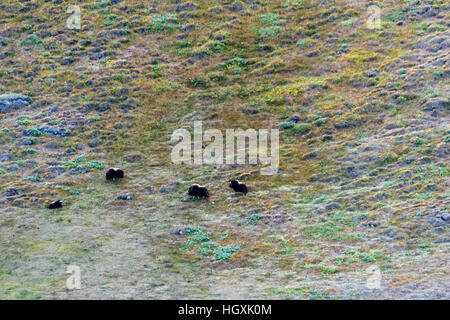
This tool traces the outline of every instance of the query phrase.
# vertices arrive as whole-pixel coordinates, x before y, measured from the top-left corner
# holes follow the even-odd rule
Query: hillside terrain
[[[9,0],[0,2],[0,299],[450,299],[449,255],[450,179],[449,29],[450,4],[443,0],[330,1],[322,0],[155,1],[127,0]],[[171,163],[171,134],[180,127],[192,131],[194,121],[202,121],[204,129],[280,129],[280,170],[273,176],[260,175],[261,165],[180,165]],[[66,290],[68,265],[81,267],[81,290]],[[192,183],[206,184],[211,195],[209,201],[188,198],[186,192]],[[80,6],[81,29],[67,28],[70,5]],[[228,188],[228,180],[236,178],[248,185],[250,194],[243,196]],[[365,285],[373,267],[381,271],[381,289],[370,289]],[[109,167],[122,167],[126,178],[108,183],[104,174]],[[371,4],[380,7],[380,28],[368,28]],[[64,201],[63,209],[49,210],[46,206],[56,198]]]

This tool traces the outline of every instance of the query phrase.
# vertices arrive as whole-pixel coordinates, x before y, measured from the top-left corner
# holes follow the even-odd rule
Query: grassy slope
[[[0,93],[19,92],[31,96],[34,105],[14,113],[1,114],[0,155],[9,155],[0,161],[0,298],[328,298],[448,298],[448,223],[441,218],[448,213],[448,10],[444,1],[380,1],[383,28],[372,31],[365,26],[367,3],[346,1],[232,1],[164,2],[119,1],[79,2],[82,12],[82,31],[65,29],[67,1],[13,1],[1,5]],[[280,173],[270,178],[259,175],[257,166],[190,167],[173,165],[170,160],[170,134],[179,127],[192,128],[193,120],[202,120],[205,128],[276,128],[295,114],[301,118],[299,125],[281,132]],[[82,290],[68,293],[64,287],[66,265],[76,264],[82,268]],[[195,182],[208,185],[212,195],[211,202],[183,201],[188,185]],[[365,289],[366,268],[375,263],[382,268],[382,290]],[[128,176],[119,183],[104,183],[102,166],[122,166]],[[236,176],[252,187],[246,198],[231,193],[225,183]],[[65,208],[54,213],[43,206],[58,196],[66,200]],[[60,137],[43,131],[42,127],[71,131],[69,136]],[[160,193],[160,188],[174,182],[180,183],[169,193]],[[133,195],[132,201],[114,200],[125,191]],[[189,226],[191,234],[176,235]],[[431,111],[426,107],[433,103],[441,107]]]

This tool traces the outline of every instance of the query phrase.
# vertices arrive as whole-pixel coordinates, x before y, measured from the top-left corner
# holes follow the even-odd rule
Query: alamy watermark
[[[76,290],[74,289],[80,290],[81,288],[81,269],[79,266],[75,265],[68,265],[66,273],[68,274],[72,274],[67,278],[66,283],[66,288],[69,290]]]
[[[367,15],[365,23],[367,28],[372,30],[377,29],[381,29],[381,9],[378,5],[372,4],[368,6],[367,5],[366,12]],[[368,2],[369,1],[353,0],[348,0],[349,4],[353,6],[361,8],[366,6],[366,2]]]
[[[67,13],[72,15],[66,20],[66,25],[68,29],[72,29],[79,30],[81,29],[81,10],[79,6],[77,5],[70,5],[67,9]]]
[[[381,29],[381,8],[376,5],[370,5],[367,9],[368,17],[366,23],[367,28],[370,29]]]
[[[279,167],[279,129],[248,129],[244,131],[243,129],[225,129],[225,142],[222,131],[215,129],[208,129],[203,132],[202,121],[194,121],[194,133],[192,142],[191,133],[186,129],[178,129],[174,131],[171,138],[171,142],[176,144],[173,148],[171,154],[172,163],[179,164],[201,165],[206,164],[222,165],[227,164],[246,164],[255,165],[260,164],[267,167],[261,168],[261,174],[266,175],[272,175],[278,171]],[[203,142],[211,142],[204,147]],[[269,130],[270,132],[270,147],[269,144]]]
[[[381,283],[382,277],[380,269],[377,265],[370,265],[365,271],[368,276],[367,280],[366,281],[366,287],[369,289],[380,289],[381,287]]]

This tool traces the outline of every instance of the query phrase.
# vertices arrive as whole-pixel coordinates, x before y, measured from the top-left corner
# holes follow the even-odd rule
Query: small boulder
[[[143,160],[142,159],[142,156],[138,154],[130,154],[132,155],[128,155],[124,157],[124,160],[129,163],[133,163],[139,161]]]
[[[179,184],[178,182],[171,182],[173,183],[169,183],[165,186],[160,188],[160,192],[163,193],[171,193],[175,191],[178,188]]]
[[[434,98],[430,99],[425,99],[425,100],[422,105],[423,105],[423,110],[428,112],[435,111],[441,111],[450,110],[450,105],[448,101],[444,99],[438,98]]]
[[[117,197],[118,200],[132,200],[132,196],[128,193],[124,194],[122,194]]]
[[[9,188],[5,190],[3,194],[6,197],[15,196],[19,195],[19,190],[14,188]]]
[[[31,101],[31,100],[28,96],[24,95],[16,94],[3,94],[5,95],[0,95],[0,113],[5,113],[15,111],[21,109],[30,105]]]
[[[289,122],[294,123],[298,123],[300,121],[300,117],[295,115],[296,116],[292,116],[289,121]]]

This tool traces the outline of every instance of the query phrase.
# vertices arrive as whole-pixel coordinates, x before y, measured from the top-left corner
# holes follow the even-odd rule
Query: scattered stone
[[[182,229],[178,229],[172,232],[173,235],[184,235],[186,233],[186,229],[184,228]]]
[[[70,131],[64,128],[59,129],[55,129],[47,127],[41,127],[43,128],[39,128],[39,130],[45,133],[49,133],[55,135],[53,136],[58,136],[62,137],[64,136],[68,136],[70,135]]]
[[[31,100],[28,96],[24,95],[16,94],[3,94],[5,95],[0,95],[0,113],[5,113],[15,111],[23,108],[26,107],[31,104]]]
[[[180,30],[185,33],[188,32],[192,31],[195,27],[195,26],[191,24],[192,25],[187,25]]]
[[[342,209],[342,207],[339,203],[335,202],[334,202],[330,204],[325,207],[325,209],[329,211],[331,210],[338,209]]]
[[[71,175],[84,174],[90,171],[87,168],[83,167],[80,167],[76,168],[77,169],[71,171],[70,174]]]
[[[242,111],[247,114],[249,115],[253,115],[258,113],[258,110],[249,108],[243,108]]]
[[[9,188],[5,190],[3,194],[6,197],[15,196],[19,195],[19,190],[14,188]]]
[[[147,186],[141,191],[144,193],[148,195],[153,194],[154,192],[153,188],[151,186]]]
[[[10,166],[5,170],[8,172],[15,172],[19,170],[19,167],[16,165],[12,165]]]
[[[171,193],[175,191],[178,188],[179,184],[178,182],[171,182],[173,183],[169,183],[165,186],[160,188],[160,192],[163,193]]]
[[[66,172],[66,169],[62,167],[53,167],[49,169],[48,170],[48,178],[54,178]]]
[[[133,163],[141,160],[142,158],[142,156],[137,154],[133,154],[135,155],[128,155],[124,157],[124,160],[129,163]]]
[[[132,196],[128,193],[124,194],[122,194],[117,197],[118,200],[132,200]]]
[[[450,102],[441,98],[434,98],[432,99],[426,99],[423,104],[423,110],[426,111],[430,112],[435,111],[442,111],[449,110],[450,108]]]
[[[240,11],[244,9],[243,5],[240,3],[235,3],[230,9],[231,11],[236,12]]]
[[[367,77],[370,78],[377,77],[378,74],[377,73],[375,70],[370,70],[372,71],[367,71],[366,74]]]
[[[359,176],[359,174],[354,170],[355,169],[351,167],[347,167],[346,170],[348,176],[353,179],[354,178],[360,177]]]
[[[289,121],[289,122],[296,123],[300,121],[300,117],[298,116],[292,116]]]
[[[6,154],[0,154],[0,162],[4,162],[12,160],[12,157],[10,155]]]
[[[307,160],[316,158],[318,154],[317,153],[316,151],[312,151],[314,152],[307,153],[303,155],[302,155],[301,159],[303,160]]]
[[[398,236],[397,232],[393,231],[390,231],[386,233],[387,236],[391,238],[396,239],[398,238]]]
[[[96,139],[94,140],[89,142],[88,145],[89,147],[94,148],[100,145],[102,143],[98,140]]]
[[[197,9],[197,6],[191,3],[184,3],[186,4],[178,5],[177,6],[175,9],[176,12],[187,11],[192,11]]]

